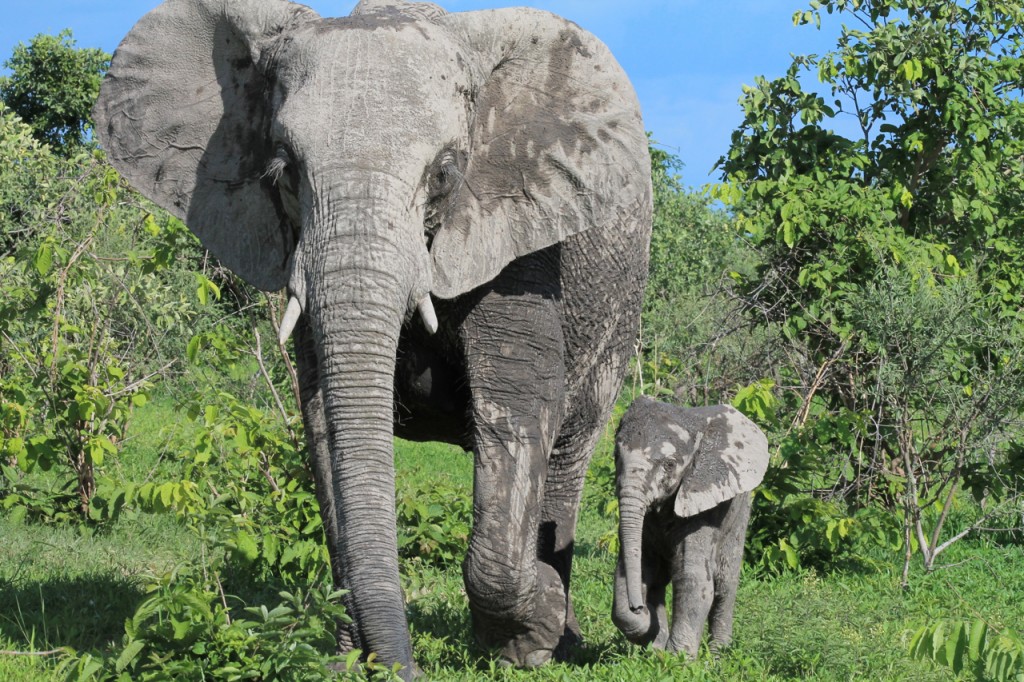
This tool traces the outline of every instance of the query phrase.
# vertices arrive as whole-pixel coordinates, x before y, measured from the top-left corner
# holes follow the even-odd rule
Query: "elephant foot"
[[[708,647],[709,651],[714,658],[720,657],[725,651],[731,647],[731,638],[722,640],[712,638],[709,643]]]
[[[665,650],[668,646],[669,636],[669,631],[665,628],[661,628],[651,643],[652,648],[661,650]]]
[[[485,647],[498,650],[504,664],[522,668],[537,667],[551,661],[566,632],[566,599],[561,579],[552,567],[544,563],[538,563],[537,587],[531,617],[524,623],[513,622],[473,611],[473,626],[478,642]]]
[[[690,661],[696,660],[698,656],[699,646],[699,639],[696,643],[692,642],[687,642],[673,641],[670,637],[665,648],[668,652],[672,653],[685,655],[686,659]]]
[[[562,635],[557,644],[554,653],[555,660],[560,661],[567,661],[571,659],[573,653],[585,647],[585,641],[579,630],[578,624],[574,624],[567,623]]]

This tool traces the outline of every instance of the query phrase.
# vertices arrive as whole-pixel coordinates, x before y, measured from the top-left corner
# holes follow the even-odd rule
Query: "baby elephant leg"
[[[667,648],[671,651],[684,652],[691,658],[696,658],[707,618],[715,597],[714,577],[715,571],[713,545],[715,538],[714,529],[698,517],[685,524],[685,535],[678,545],[672,564],[673,601],[671,634]]]
[[[712,651],[719,651],[731,644],[733,624],[733,615],[739,578],[741,569],[746,531],[751,510],[751,494],[743,494],[726,503],[728,507],[722,523],[722,533],[719,539],[714,602],[709,615],[710,647]]]
[[[653,614],[657,627],[656,634],[651,644],[652,648],[663,650],[667,649],[670,635],[665,601],[667,580],[651,591],[647,602],[649,608]]]

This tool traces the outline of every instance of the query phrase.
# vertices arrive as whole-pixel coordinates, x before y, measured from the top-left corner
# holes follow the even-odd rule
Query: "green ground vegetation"
[[[735,645],[717,658],[704,651],[696,662],[628,646],[609,619],[617,521],[611,423],[587,473],[571,594],[588,643],[568,661],[530,672],[505,669],[472,642],[460,565],[471,528],[472,455],[447,446],[396,441],[398,543],[417,660],[430,679],[785,680],[1024,679],[1024,350],[1024,223],[1024,13],[1017,3],[988,0],[834,0],[811,2],[793,21],[813,27],[826,14],[839,15],[847,26],[834,52],[795,58],[787,75],[759,79],[740,94],[744,119],[720,162],[722,182],[700,193],[684,186],[681,160],[652,145],[655,215],[650,277],[636,357],[615,416],[640,392],[687,405],[732,402],[768,433],[773,461],[755,500],[736,615]],[[282,299],[251,290],[207,255],[184,226],[131,191],[88,140],[88,99],[107,56],[77,49],[68,32],[18,48],[0,96],[0,680],[302,679],[390,677],[378,663],[333,654],[334,625],[348,618],[332,586],[295,397],[294,367],[275,339]],[[65,93],[35,67],[43,56],[60,64]],[[37,90],[46,94],[41,111],[18,110],[19,97]],[[857,122],[855,135],[838,134],[833,123],[845,116]]]

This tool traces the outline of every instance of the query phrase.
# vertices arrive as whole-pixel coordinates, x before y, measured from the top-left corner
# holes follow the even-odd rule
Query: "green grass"
[[[70,647],[77,651],[100,654],[120,644],[125,619],[130,616],[144,597],[142,586],[145,576],[166,573],[200,550],[192,535],[171,517],[141,515],[133,519],[124,519],[108,532],[90,534],[71,527],[46,527],[27,524],[11,524],[0,516],[0,536],[4,539],[0,557],[0,650],[41,651]],[[0,680],[50,679],[38,660],[26,657],[0,656]]]
[[[405,578],[416,658],[430,679],[449,680],[491,678],[502,680],[791,680],[949,680],[951,673],[908,658],[908,642],[915,628],[936,618],[984,617],[994,624],[1021,629],[1024,598],[1024,549],[965,541],[950,551],[946,561],[955,565],[925,576],[916,565],[909,591],[900,590],[900,558],[894,555],[870,557],[872,570],[858,573],[792,573],[765,580],[745,573],[736,608],[735,646],[717,659],[704,655],[696,663],[627,645],[610,620],[614,558],[598,541],[612,529],[612,521],[599,512],[601,496],[587,491],[580,519],[573,579],[573,600],[587,643],[571,660],[534,671],[498,669],[490,656],[474,647],[459,567],[406,563]],[[81,532],[77,528],[14,524],[0,515],[0,650],[41,651],[67,647],[100,655],[119,647],[125,621],[142,599],[145,576],[164,574],[202,551],[197,540],[172,516],[127,515],[100,533]],[[175,476],[180,465],[175,453],[186,449],[193,432],[168,399],[156,399],[139,411],[123,455],[107,469],[110,476],[137,481]],[[456,447],[398,442],[395,462],[403,485],[443,485],[468,498],[472,488],[472,457]],[[0,679],[17,682],[54,679],[54,657],[0,656]],[[602,457],[608,456],[609,443],[603,442]]]

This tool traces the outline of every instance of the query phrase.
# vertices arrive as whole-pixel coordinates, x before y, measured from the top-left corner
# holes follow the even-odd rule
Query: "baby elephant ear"
[[[768,443],[764,434],[756,425],[737,410],[728,405],[699,411],[704,418],[703,436],[689,471],[685,473],[675,499],[675,513],[681,517],[689,517],[711,509],[725,501],[752,490],[762,481],[769,461]]]
[[[468,160],[431,247],[435,294],[448,299],[490,281],[511,261],[596,226],[613,229],[627,221],[649,221],[651,212],[650,165],[647,142],[634,90],[616,60],[599,40],[576,25],[544,11],[516,8],[448,14],[439,20],[466,49],[459,56],[472,72],[473,86],[467,94],[470,117]]]
[[[311,9],[283,0],[168,0],[144,16],[130,31],[116,51],[93,112],[97,134],[113,166],[144,195],[185,222],[215,256],[244,279],[262,289],[273,290],[285,285],[293,236],[266,185],[265,170],[273,154],[267,128],[269,82],[262,61],[279,38],[296,25],[319,18]]]

